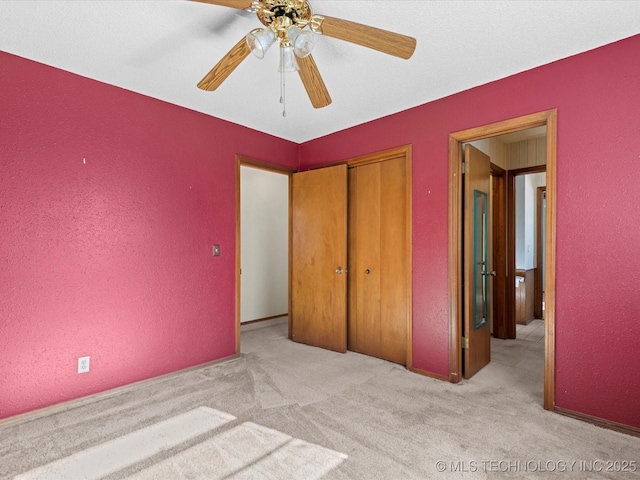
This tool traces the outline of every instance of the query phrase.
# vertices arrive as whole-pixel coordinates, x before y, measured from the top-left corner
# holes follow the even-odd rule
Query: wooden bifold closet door
[[[347,252],[347,169],[346,164],[293,174],[292,181],[292,237],[291,260],[291,324],[290,337],[293,341],[341,352],[347,352],[347,285],[346,274]]]
[[[348,349],[357,352],[381,358],[405,365],[407,360],[407,237],[409,230],[407,224],[407,200],[406,185],[407,179],[406,162],[404,158],[399,158],[349,168],[348,237],[349,258],[348,263]]]

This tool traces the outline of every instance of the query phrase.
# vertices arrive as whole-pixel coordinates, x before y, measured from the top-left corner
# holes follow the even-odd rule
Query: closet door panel
[[[407,320],[407,293],[408,289],[406,269],[407,247],[407,231],[406,166],[404,159],[396,159],[380,163],[382,181],[380,195],[380,222],[382,226],[380,234],[381,305],[380,314],[381,357],[396,363],[406,364]]]
[[[345,353],[347,346],[347,280],[344,272],[347,260],[347,169],[345,165],[336,166],[292,174],[292,203],[291,294],[291,337],[293,341]]]
[[[354,259],[353,263],[354,267],[349,273],[352,277],[355,287],[355,328],[356,332],[355,351],[378,357],[381,356],[380,317],[380,288],[381,274],[379,266],[380,252],[380,168],[379,164],[372,164],[355,168],[349,172],[355,176],[353,195],[350,196],[350,202],[354,202],[355,218],[355,223],[350,226],[350,233],[353,237],[353,249],[350,254]]]
[[[356,272],[357,268],[356,255],[354,254],[357,250],[357,237],[354,226],[357,224],[357,198],[356,194],[357,184],[357,174],[356,169],[350,169],[348,173],[348,266],[347,271],[348,287],[347,310],[347,346],[348,350],[357,352],[357,289],[358,285]]]

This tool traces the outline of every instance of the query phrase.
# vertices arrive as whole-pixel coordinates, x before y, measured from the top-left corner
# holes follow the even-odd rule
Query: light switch
[[[220,256],[220,245],[218,244],[214,244],[213,247],[213,256]]]

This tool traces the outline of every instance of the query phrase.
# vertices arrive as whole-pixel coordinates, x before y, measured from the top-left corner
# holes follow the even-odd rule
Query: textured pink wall
[[[558,108],[558,131],[556,381],[556,405],[565,408],[640,428],[640,259],[640,35],[492,83],[301,145],[301,169],[405,144],[413,144],[413,311],[414,367],[444,375],[448,373],[447,211],[448,175],[448,133],[553,108]]]
[[[296,168],[298,164],[298,148],[295,144],[181,108],[0,52],[0,419],[9,416],[234,354],[235,342],[235,153]],[[77,356],[91,355],[91,372],[77,375]],[[222,256],[212,258],[212,243],[221,243]]]
[[[558,163],[556,405],[640,428],[640,297],[636,293],[640,278],[640,86],[640,35],[629,39],[299,146],[174,106],[8,55],[0,52],[0,418],[233,354],[235,176],[234,155],[238,153],[296,168],[299,154],[305,168],[408,143],[413,144],[414,316],[414,366],[444,375],[448,374],[447,226],[447,141],[449,132],[558,107]],[[92,356],[92,372],[82,375],[75,374],[77,356]],[[221,243],[224,255],[215,259],[210,256],[211,243]]]

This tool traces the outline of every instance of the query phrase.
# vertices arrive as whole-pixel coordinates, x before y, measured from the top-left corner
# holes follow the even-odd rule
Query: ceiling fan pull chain
[[[284,100],[284,94],[283,83],[284,81],[283,76],[284,74],[281,70],[280,72],[280,103],[283,104]],[[280,48],[280,62],[282,62],[282,58],[283,56],[282,51]]]
[[[284,69],[281,70],[284,70],[280,72],[281,78],[281,90],[280,103],[281,103],[283,107],[283,111],[282,116],[286,118],[286,103],[285,80],[285,74]],[[281,61],[281,65],[283,64],[284,60],[284,52],[282,48],[280,49]]]
[[[285,78],[285,74],[283,71],[282,76],[282,99],[283,111],[282,116],[286,118],[286,93]]]

